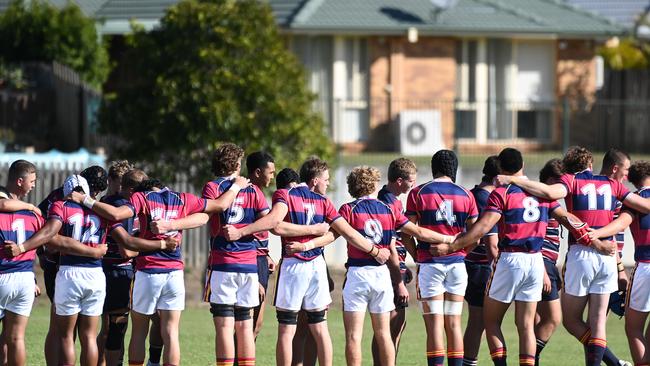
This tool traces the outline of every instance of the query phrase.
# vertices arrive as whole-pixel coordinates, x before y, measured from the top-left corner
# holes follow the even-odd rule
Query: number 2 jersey
[[[467,221],[478,217],[478,211],[473,195],[464,188],[450,181],[438,181],[434,180],[423,184],[411,190],[408,196],[406,215],[410,216],[415,215],[419,226],[432,230],[441,234],[453,236],[465,231]],[[417,246],[417,263],[463,263],[466,253],[464,249],[444,256],[434,257],[430,254],[429,249],[430,244],[420,241]]]
[[[269,208],[263,193],[257,186],[250,184],[240,190],[229,208],[221,213],[212,215],[210,222],[211,249],[209,260],[209,265],[212,270],[224,272],[257,273],[257,251],[258,243],[256,237],[252,235],[233,241],[227,241],[222,232],[223,225],[232,225],[238,229],[253,223],[262,215],[268,212]],[[233,182],[230,177],[221,177],[206,184],[203,190],[203,198],[216,199],[229,190]]]
[[[23,210],[14,212],[0,212],[0,236],[1,244],[4,248],[4,241],[12,241],[18,244],[22,243],[30,238],[43,226],[44,221],[41,217],[30,211]],[[7,256],[4,250],[0,250],[0,274],[15,272],[25,272],[32,271],[36,252],[35,250],[31,250],[11,258]]]
[[[61,220],[62,226],[59,232],[60,235],[72,238],[87,246],[95,247],[106,242],[106,238],[108,227],[108,221],[102,218],[86,207],[71,201],[56,201],[49,207],[48,220]],[[59,265],[66,266],[91,267],[102,267],[102,260],[89,257],[61,253],[59,260]]]
[[[596,229],[605,226],[613,221],[614,213],[616,209],[616,200],[623,202],[630,192],[623,184],[619,182],[602,175],[594,175],[589,169],[576,174],[565,174],[560,178],[559,183],[565,186],[567,193],[565,199],[566,209],[591,227]],[[577,244],[575,238],[569,233],[569,245]]]
[[[368,197],[361,197],[352,202],[342,205],[339,210],[339,214],[358,232],[377,248],[380,249],[389,248],[391,242],[396,236],[396,230],[402,227],[405,223],[398,224],[395,214],[388,205],[377,199]],[[348,255],[347,266],[376,266],[380,265],[372,256],[365,251],[359,249],[348,243],[347,245]]]
[[[541,251],[543,245],[550,213],[561,206],[555,201],[551,201],[538,198],[528,193],[516,185],[495,188],[489,196],[485,212],[495,212],[501,215],[498,228],[499,242],[499,250],[507,252],[520,252],[535,253]]]

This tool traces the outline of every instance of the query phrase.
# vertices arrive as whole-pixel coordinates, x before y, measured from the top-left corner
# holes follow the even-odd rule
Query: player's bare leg
[[[217,360],[228,361],[232,359],[234,363],[235,354],[234,333],[235,321],[233,316],[214,316],[213,320],[215,328],[215,352]]]
[[[393,366],[397,363],[395,362],[396,354],[395,347],[390,332],[390,313],[376,314],[371,313],[370,317],[371,317],[372,324],[375,337],[379,350],[379,355],[383,362],[379,364],[383,366]]]
[[[586,296],[576,296],[570,295],[565,292],[563,292],[561,296],[561,305],[563,317],[562,322],[569,333],[579,340],[589,331],[589,326],[583,321],[583,315],[589,298]]]
[[[343,316],[345,332],[345,351],[346,361],[348,366],[360,366],[362,362],[362,357],[361,342],[363,334],[363,327],[365,316],[365,312],[358,312],[344,311]]]
[[[331,338],[329,332],[327,322],[324,318],[322,321],[316,322],[310,322],[309,327],[311,333],[315,340],[318,357],[318,362],[319,366],[331,366],[333,361],[333,348]],[[318,311],[308,311],[308,317],[315,313],[319,313],[326,310],[322,310]]]
[[[106,366],[107,362],[105,355],[105,346],[108,334],[108,323],[109,321],[108,314],[102,314],[101,319],[101,325],[99,333],[97,337],[98,359],[98,366]]]
[[[129,345],[128,360],[129,364],[144,364],[145,356],[145,345],[147,336],[149,332],[149,321],[151,316],[149,315],[142,314],[132,310],[131,315],[132,331]]]
[[[244,366],[252,364],[255,362],[255,339],[253,318],[242,320],[235,320],[234,326],[235,334],[237,335],[236,340],[236,350],[238,362],[239,365]],[[251,310],[249,309],[249,315]]]
[[[591,336],[587,344],[588,356],[588,364],[599,365],[601,364],[603,356],[607,347],[606,342],[606,327],[608,303],[610,294],[589,294],[588,318],[588,322],[591,332]]]
[[[4,339],[7,345],[7,364],[10,366],[19,366],[26,365],[26,353],[24,340],[26,327],[28,322],[28,317],[16,314],[7,310],[3,322],[3,329]]]
[[[625,311],[625,329],[630,349],[631,354],[634,364],[643,364],[648,362],[650,358],[647,354],[648,350],[648,340],[645,328],[646,321],[648,316],[648,312],[640,312],[632,309],[628,306]]]
[[[502,322],[505,314],[510,305],[509,303],[503,303],[493,299],[488,296],[485,296],[484,303],[484,311],[483,316],[487,341],[491,357],[495,365],[506,365],[506,357],[507,357],[505,341],[501,328]]]
[[[526,364],[521,361],[527,362],[534,361],[536,349],[535,326],[535,318],[537,303],[538,302],[515,301],[515,322],[519,337],[519,350],[520,364]]]
[[[541,341],[543,346],[548,342],[560,323],[562,322],[562,312],[559,298],[558,300],[546,301],[541,301],[537,303],[535,331],[536,340]]]
[[[443,294],[437,296],[420,300],[423,311],[423,318],[427,335],[426,352],[428,363],[433,365],[440,364],[444,359],[445,352],[444,333],[444,319],[442,305],[440,309],[429,309],[428,303],[438,300],[441,306],[444,300]]]
[[[266,303],[266,292],[260,283],[259,290],[260,304],[256,307],[253,310],[254,337],[256,339],[261,331],[262,325],[263,325],[265,305]]]
[[[56,317],[54,304],[51,304],[50,309],[50,315],[49,326],[44,345],[44,353],[47,366],[59,366],[60,362],[59,363],[60,350],[61,346],[60,339],[57,333]]]
[[[444,296],[445,300],[444,305],[445,309],[444,322],[445,333],[447,342],[447,357],[449,365],[461,365],[463,358],[463,334],[461,320],[461,316],[463,305],[464,296],[447,293]]]
[[[56,315],[56,321],[57,333],[60,339],[61,351],[59,359],[61,365],[74,365],[76,356],[75,354],[74,335],[74,330],[77,319],[77,314],[69,316],[64,316]]]
[[[99,322],[99,316],[86,316],[79,313],[78,320],[78,331],[81,348],[80,363],[83,366],[95,366],[98,362],[97,338]],[[72,343],[74,347],[74,339]],[[73,332],[74,330],[74,324],[73,326]]]
[[[180,310],[159,310],[160,322],[160,330],[164,345],[163,362],[166,365],[179,365],[180,363],[181,356],[179,340],[179,331],[181,312]]]
[[[483,335],[485,328],[483,318],[483,308],[481,307],[469,305],[468,308],[468,319],[463,338],[464,351],[464,355],[466,358],[477,359]]]
[[[276,365],[281,366],[288,366],[292,364],[292,360],[293,354],[292,349],[294,336],[296,332],[297,325],[291,324],[278,324],[278,337],[276,347]],[[282,309],[278,309],[279,311],[283,311]]]
[[[401,336],[406,326],[406,322],[405,307],[399,307],[394,310],[390,312],[390,329],[393,346],[395,350],[395,358],[397,358]],[[382,359],[380,356],[376,338],[373,335],[372,346],[373,365],[381,365]]]

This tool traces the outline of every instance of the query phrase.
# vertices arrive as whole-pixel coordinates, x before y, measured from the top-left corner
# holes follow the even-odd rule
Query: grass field
[[[207,306],[194,305],[183,312],[181,328],[182,365],[214,365],[214,330]],[[407,315],[408,323],[399,352],[398,365],[425,365],[424,357],[426,336],[420,314],[412,302]],[[32,313],[26,336],[26,344],[28,355],[28,365],[44,365],[43,345],[48,323],[48,302],[46,298],[40,298]],[[542,362],[547,365],[580,365],[584,363],[582,347],[563,329],[559,329],[542,354]],[[267,308],[266,321],[262,333],[257,342],[257,365],[272,365],[276,362],[274,357],[277,325],[273,308]],[[341,312],[337,306],[330,312],[328,321],[334,345],[334,365],[345,365],[344,344],[344,331]],[[611,349],[620,357],[629,360],[629,352],[623,328],[623,321],[613,316],[608,321],[608,342]],[[511,311],[504,322],[504,331],[507,341],[511,364],[517,364],[517,338]],[[370,322],[367,318],[364,336],[364,365],[370,365]],[[480,362],[484,365],[490,364],[487,345],[484,340],[480,355]],[[336,305],[340,304],[340,299],[335,299]]]

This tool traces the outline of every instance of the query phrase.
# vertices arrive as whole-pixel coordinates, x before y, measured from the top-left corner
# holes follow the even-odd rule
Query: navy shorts
[[[487,283],[489,281],[492,271],[491,265],[486,263],[480,264],[467,262],[465,263],[468,276],[468,282],[465,295],[465,299],[470,306],[483,307],[484,297],[486,289]]]
[[[56,277],[58,270],[58,266],[56,263],[48,261],[42,261],[41,266],[43,270],[43,274],[46,293],[51,302],[53,303],[53,301],[55,290],[55,283]]]
[[[556,264],[544,258],[544,262],[545,268],[550,280],[551,284],[551,291],[547,294],[542,292],[542,297],[541,301],[551,301],[559,299],[559,292],[562,287],[562,280],[558,269]]]
[[[265,290],[267,290],[269,278],[270,273],[268,269],[268,259],[267,255],[257,255],[258,276],[258,280]]]
[[[103,312],[107,313],[118,310],[129,309],[130,305],[131,286],[134,278],[134,269],[130,266],[112,266],[110,267],[104,267],[104,273],[106,277],[106,295],[104,305]]]

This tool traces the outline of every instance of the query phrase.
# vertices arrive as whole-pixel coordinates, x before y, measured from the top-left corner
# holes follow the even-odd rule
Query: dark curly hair
[[[153,178],[143,180],[134,190],[136,192],[146,192],[153,191],[155,187],[156,188],[160,189],[164,188],[164,186],[160,180]]]
[[[564,171],[568,173],[573,174],[586,170],[593,161],[593,156],[591,152],[587,149],[583,147],[577,146],[571,146],[567,151],[562,161]]]
[[[633,164],[630,167],[628,175],[628,179],[635,187],[639,188],[643,185],[643,181],[650,176],[650,162],[646,161],[638,161]]]
[[[296,171],[290,168],[284,168],[277,174],[276,179],[276,189],[282,189],[289,188],[290,183],[300,183],[300,177]]]
[[[98,193],[104,191],[108,186],[108,174],[105,169],[100,166],[95,165],[87,168],[82,171],[80,175],[85,178],[88,183],[89,188],[91,193]]]
[[[539,181],[543,183],[550,184],[554,183],[555,180],[560,178],[563,174],[562,160],[558,158],[554,158],[548,161],[547,161],[543,168],[539,171]]]
[[[499,174],[500,170],[499,165],[499,161],[498,156],[492,155],[485,160],[484,165],[482,172],[483,173],[482,182],[491,183],[495,177]]]
[[[212,171],[215,176],[222,177],[233,174],[237,169],[240,162],[244,155],[244,150],[238,146],[232,143],[224,143],[217,148],[213,154],[212,161]]]
[[[456,155],[453,151],[449,150],[439,150],[432,156],[431,163],[431,168],[433,177],[440,175],[446,176],[451,178],[455,183],[458,166],[458,159]]]

